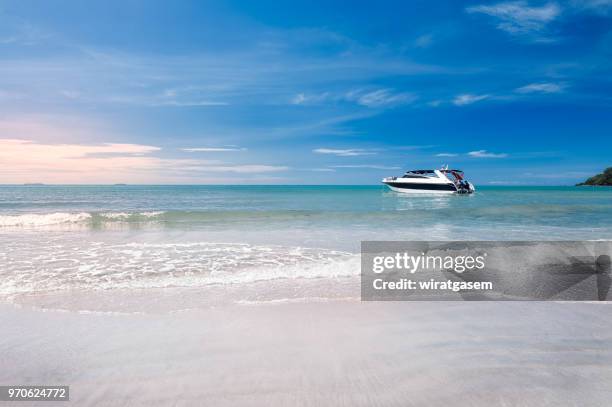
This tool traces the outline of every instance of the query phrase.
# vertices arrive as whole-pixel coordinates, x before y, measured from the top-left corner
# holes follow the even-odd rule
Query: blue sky
[[[577,0],[540,2],[524,1],[496,2],[468,1],[355,2],[269,1],[246,2],[34,1],[0,2],[0,183],[42,182],[71,183],[272,183],[371,184],[407,169],[436,167],[445,164],[461,168],[478,184],[573,184],[612,165],[612,0]]]

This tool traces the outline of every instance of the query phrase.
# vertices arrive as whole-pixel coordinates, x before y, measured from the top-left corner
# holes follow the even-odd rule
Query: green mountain
[[[602,173],[589,178],[585,181],[581,183],[577,184],[577,186],[585,185],[608,186],[612,186],[612,167],[609,167]]]

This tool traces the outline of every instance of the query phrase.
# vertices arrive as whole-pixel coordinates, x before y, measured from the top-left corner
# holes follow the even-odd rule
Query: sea
[[[0,298],[9,299],[25,296],[69,293],[73,297],[83,293],[174,288],[202,288],[219,287],[240,293],[243,287],[279,285],[284,282],[295,291],[295,282],[313,285],[317,282],[353,278],[359,275],[359,253],[361,240],[612,240],[612,187],[519,187],[481,186],[473,195],[412,195],[393,192],[382,186],[156,186],[152,185],[76,186],[25,185],[21,186],[0,186]],[[237,293],[236,301],[248,301],[259,298],[256,289],[247,297]]]

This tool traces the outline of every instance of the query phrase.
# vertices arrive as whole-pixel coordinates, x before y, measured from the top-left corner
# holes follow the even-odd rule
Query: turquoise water
[[[359,243],[364,240],[563,240],[612,239],[612,188],[544,187],[480,187],[474,195],[407,195],[391,192],[383,186],[0,186],[0,297],[23,293],[91,289],[205,286],[219,284],[259,284],[263,282],[300,281],[359,276]]]
[[[95,228],[114,222],[142,227],[196,228],[239,224],[286,227],[370,226],[374,229],[385,227],[393,229],[411,226],[425,227],[430,224],[489,229],[493,226],[516,228],[557,227],[573,234],[576,228],[594,231],[592,235],[583,237],[600,238],[612,225],[612,188],[566,187],[479,187],[476,194],[469,196],[416,196],[394,193],[381,186],[1,186],[0,191],[0,227],[32,227],[80,223]],[[29,214],[44,215],[32,218]]]

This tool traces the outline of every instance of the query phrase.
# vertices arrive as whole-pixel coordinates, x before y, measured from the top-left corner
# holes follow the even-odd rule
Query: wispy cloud
[[[291,103],[297,105],[299,105],[305,103],[307,99],[304,93],[298,93],[300,94],[296,94],[291,100]]]
[[[65,182],[69,183],[78,182],[82,183],[107,182],[119,182],[123,179],[128,178],[133,181],[140,177],[151,175],[145,173],[157,169],[167,168],[173,164],[174,160],[167,160],[150,156],[152,152],[159,151],[158,147],[145,145],[108,143],[93,145],[69,144],[55,144],[39,143],[28,140],[0,139],[0,162],[5,169],[0,177],[1,181],[6,183],[35,181],[36,182]]]
[[[336,172],[336,170],[332,168],[311,168],[313,169],[309,169],[309,171],[318,172]]]
[[[477,95],[473,94],[460,94],[453,99],[453,103],[457,106],[462,106],[472,104],[486,99],[490,97],[490,95],[486,94]]]
[[[495,153],[489,152],[485,150],[479,150],[475,151],[472,151],[467,153],[468,156],[475,158],[503,158],[508,157],[508,154],[504,153]]]
[[[194,147],[192,148],[184,148],[180,149],[183,151],[190,152],[227,152],[240,151],[244,151],[248,150],[246,148],[232,147]]]
[[[191,166],[184,169],[191,170],[195,170],[205,172],[219,172],[242,173],[262,173],[288,171],[290,168],[286,166],[266,165],[254,164],[248,165],[212,165],[208,165],[198,166]]]
[[[373,155],[378,153],[374,150],[366,149],[340,149],[322,148],[319,148],[312,150],[314,153],[321,154],[327,154],[346,157],[350,156],[354,156]]]
[[[439,153],[435,155],[437,156],[435,157],[456,157],[459,155],[455,153]]]
[[[361,106],[372,108],[389,108],[414,102],[418,98],[415,94],[408,92],[396,92],[394,89],[384,89],[368,90],[360,89],[352,90],[341,93],[326,92],[309,94],[303,93],[299,93],[292,97],[291,103],[295,105],[313,105],[325,103],[351,102]]]
[[[74,106],[74,100],[59,91],[63,89],[78,93],[80,106],[130,105],[134,106],[179,108],[286,104],[288,99],[295,104],[317,103],[317,99],[328,101],[338,98],[363,106],[381,108],[409,103],[415,98],[412,94],[403,90],[368,88],[355,95],[355,100],[348,100],[349,93],[378,79],[390,76],[406,76],[445,72],[449,68],[418,64],[388,48],[361,44],[348,40],[339,41],[332,31],[325,34],[276,28],[261,30],[257,27],[249,27],[258,34],[237,47],[221,48],[212,52],[206,52],[204,47],[193,53],[140,52],[132,48],[102,48],[95,45],[67,42],[60,36],[52,37],[48,52],[26,55],[7,53],[0,66],[0,75],[4,82],[17,84],[14,90],[29,95],[28,106],[35,102],[50,102]],[[311,46],[325,47],[332,44],[338,47],[338,53],[321,55],[309,51]],[[12,48],[19,44],[12,29],[6,36],[0,31],[0,41],[5,40]],[[264,45],[273,36],[276,47]],[[346,90],[338,90],[337,83],[345,84]],[[326,88],[332,89],[330,96],[325,93]]]
[[[5,31],[8,27],[10,34],[6,35],[2,32],[0,32],[0,45],[8,45],[12,44],[22,46],[33,46],[44,42],[52,36],[49,32],[46,32],[28,23],[21,21],[9,21],[3,19],[2,24]]]
[[[559,93],[563,91],[566,85],[555,83],[532,83],[515,89],[515,92],[523,94],[536,93]]]
[[[471,6],[466,9],[468,13],[479,13],[488,15],[496,19],[497,23],[497,28],[513,35],[535,34],[543,32],[547,25],[558,17],[561,13],[561,8],[557,3],[551,2],[545,4],[541,6],[530,6],[528,2],[524,1],[512,1],[508,2],[503,2],[491,5],[483,5]]]
[[[398,105],[410,103],[416,100],[417,96],[408,92],[395,92],[391,89],[380,89],[378,90],[365,92],[363,91],[354,91],[347,94],[346,97],[349,100],[353,100],[357,103],[363,106],[374,108],[397,106]]]
[[[219,180],[205,178],[207,173],[229,173],[254,174],[287,171],[289,167],[263,164],[229,164],[214,160],[174,159],[158,157],[152,154],[160,151],[160,147],[147,145],[115,143],[83,144],[68,143],[60,144],[45,143],[29,140],[0,138],[0,165],[4,168],[0,176],[0,183],[44,182],[49,183],[106,183],[127,182],[132,183],[173,182],[219,182]]]

